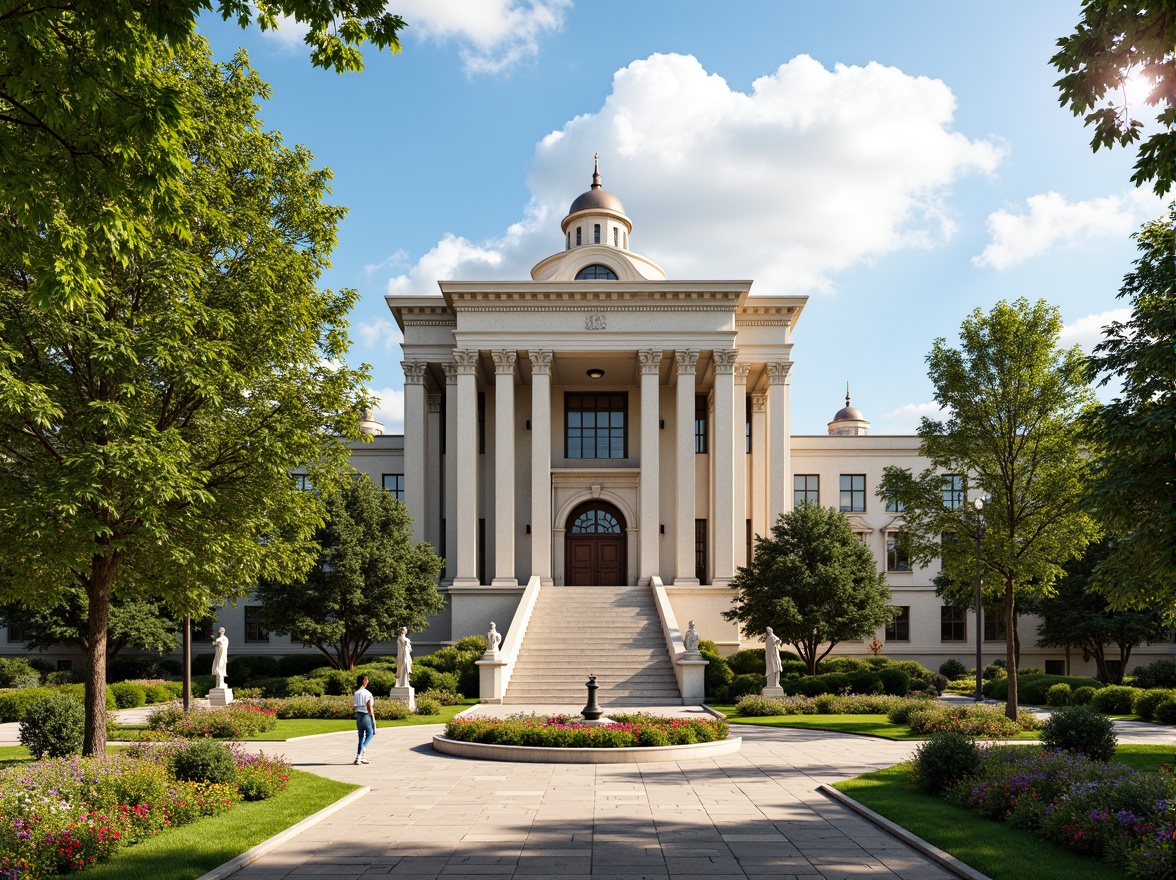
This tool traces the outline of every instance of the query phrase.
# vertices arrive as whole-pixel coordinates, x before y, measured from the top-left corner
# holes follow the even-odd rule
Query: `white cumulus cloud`
[[[879,434],[915,434],[923,418],[941,421],[948,417],[948,411],[944,410],[937,402],[930,402],[906,404],[886,413],[882,420],[872,427],[872,433]]]
[[[1063,327],[1059,339],[1061,345],[1068,348],[1076,344],[1081,346],[1085,352],[1090,353],[1097,344],[1103,341],[1102,329],[1114,321],[1125,322],[1130,319],[1131,312],[1130,308],[1120,308],[1101,313],[1089,315]]]
[[[403,432],[404,418],[404,396],[402,388],[368,389],[377,402],[375,412],[376,420],[382,423],[386,434],[398,434]]]
[[[369,348],[378,346],[387,349],[391,349],[403,342],[403,335],[395,322],[384,318],[380,318],[373,322],[358,322],[355,326],[355,333],[364,346]]]
[[[1025,214],[1002,210],[989,214],[987,225],[991,240],[982,253],[972,259],[974,265],[1000,270],[1008,269],[1059,246],[1075,246],[1094,239],[1130,235],[1145,221],[1159,215],[1163,209],[1163,201],[1149,190],[1131,190],[1125,194],[1068,203],[1063,195],[1053,191],[1027,198]]]
[[[612,91],[597,112],[577,116],[538,143],[527,175],[532,198],[522,219],[500,236],[478,244],[450,234],[388,288],[391,293],[436,293],[436,279],[527,278],[531,266],[564,245],[557,223],[575,196],[589,187],[593,153],[600,152],[604,188],[618,196],[635,226],[630,247],[661,264],[675,278],[753,278],[759,293],[794,293],[831,288],[834,273],[899,249],[933,247],[955,231],[947,201],[952,183],[965,174],[994,172],[1004,153],[1001,144],[973,139],[951,129],[956,100],[945,83],[880,65],[824,67],[809,56],[799,56],[754,82],[750,93],[737,91],[691,56],[658,54],[632,63],[614,74]]]

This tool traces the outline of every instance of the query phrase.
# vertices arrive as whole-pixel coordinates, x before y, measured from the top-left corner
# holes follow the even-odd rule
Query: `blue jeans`
[[[375,727],[373,719],[371,715],[367,713],[357,713],[356,717],[358,736],[358,744],[357,755],[363,752],[367,745],[375,735]]]

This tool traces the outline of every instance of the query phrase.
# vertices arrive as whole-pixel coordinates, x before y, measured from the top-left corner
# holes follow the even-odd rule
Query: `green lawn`
[[[837,715],[796,715],[755,717],[737,715],[734,706],[714,705],[710,707],[726,713],[729,723],[830,731],[873,736],[902,741],[917,741],[928,739],[928,735],[914,734],[907,725],[892,724],[884,714]],[[1039,734],[1034,731],[1024,731],[1012,738],[1018,740],[1036,740]]]
[[[120,851],[111,860],[87,869],[84,874],[86,880],[193,880],[350,793],[358,787],[299,771],[292,771],[287,790],[268,800],[237,805],[224,814],[199,820],[191,824],[170,830],[156,837]]]
[[[32,757],[28,749],[25,746],[17,745],[15,746],[0,746],[0,769],[31,761]]]
[[[1016,830],[1000,822],[991,821],[918,790],[909,783],[908,764],[902,764],[838,783],[833,787],[995,880],[1022,880],[1026,875],[1026,865],[1032,865],[1033,880],[1121,880],[1121,872],[1104,863],[1079,856],[1042,840],[1029,832]],[[1117,750],[1116,759],[1137,769],[1154,771],[1163,763],[1172,759],[1172,746],[1142,745],[1123,745]]]

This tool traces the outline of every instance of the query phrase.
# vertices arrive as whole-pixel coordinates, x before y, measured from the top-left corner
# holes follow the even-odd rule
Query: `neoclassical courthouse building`
[[[973,613],[943,606],[931,585],[935,570],[910,565],[896,539],[904,519],[874,494],[886,465],[924,470],[916,436],[870,436],[868,420],[846,400],[822,436],[793,436],[788,428],[793,338],[807,305],[807,296],[751,295],[751,280],[673,280],[661,267],[629,248],[634,226],[617,197],[603,190],[598,170],[589,189],[573,201],[561,224],[565,248],[535,264],[528,281],[440,281],[433,296],[387,296],[388,305],[403,334],[404,435],[386,435],[374,420],[364,423],[372,442],[355,445],[352,463],[407,504],[418,540],[430,541],[447,561],[442,581],[448,608],[413,640],[418,654],[485,630],[491,620],[508,632],[529,582],[546,592],[569,586],[660,586],[678,621],[696,620],[698,632],[728,653],[746,645],[736,625],[720,617],[731,601],[729,582],[777,517],[804,500],[841,509],[886,573],[899,616],[877,634],[887,656],[916,659],[933,668],[949,657],[974,663],[976,635],[983,636],[986,662],[1004,656],[1004,633],[998,615],[987,615],[978,634]],[[235,652],[280,654],[307,649],[258,628],[255,605],[246,600],[220,611]],[[1035,647],[1035,619],[1021,620],[1022,664],[1064,672],[1064,654]],[[945,474],[945,501],[966,504],[962,478]],[[1169,643],[1137,650],[1140,663],[1173,649]],[[839,644],[837,654],[867,654],[865,643]],[[1090,673],[1095,666],[1076,655],[1070,669]]]

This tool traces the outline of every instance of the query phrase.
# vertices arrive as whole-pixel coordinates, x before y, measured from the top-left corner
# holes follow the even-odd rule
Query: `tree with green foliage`
[[[52,605],[40,604],[29,607],[13,603],[0,607],[0,624],[10,629],[15,626],[23,633],[28,649],[50,649],[56,646],[68,646],[80,649],[85,654],[89,654],[89,601],[85,590],[75,583],[63,588],[59,601]],[[106,637],[106,657],[108,665],[124,648],[138,649],[161,655],[171,653],[178,646],[180,621],[161,602],[138,599],[124,600],[116,594],[111,597],[108,629]]]
[[[106,720],[104,693],[111,600],[163,601],[174,613],[203,613],[210,602],[238,594],[243,585],[300,574],[315,561],[314,534],[324,515],[319,495],[298,491],[288,473],[301,464],[324,492],[347,479],[348,440],[358,437],[358,414],[368,405],[365,373],[340,366],[348,346],[346,316],[357,294],[318,289],[344,210],[324,203],[330,172],[314,168],[307,150],[288,147],[261,126],[257,104],[269,94],[242,54],[228,64],[213,64],[206,44],[192,39],[156,72],[176,94],[190,125],[170,133],[187,157],[177,202],[186,230],[145,211],[127,216],[128,235],[113,240],[103,230],[124,206],[79,186],[69,168],[59,164],[39,176],[38,208],[45,222],[27,222],[27,212],[0,212],[0,533],[7,558],[0,575],[0,601],[32,606],[59,602],[68,586],[81,587],[88,601],[85,753],[104,755]],[[125,192],[151,185],[151,164],[107,167]],[[38,135],[10,125],[4,132],[5,144]]]
[[[1110,609],[1105,598],[1092,590],[1092,580],[1096,567],[1114,551],[1115,541],[1109,537],[1089,545],[1083,556],[1068,561],[1064,567],[1065,573],[1056,583],[1056,594],[1038,601],[1036,611],[1043,621],[1037,627],[1039,645],[1045,647],[1070,648],[1081,650],[1085,658],[1093,658],[1097,664],[1099,680],[1121,684],[1134,646],[1164,638],[1166,631],[1160,609],[1115,612]],[[1118,671],[1112,675],[1107,668],[1107,650],[1112,644],[1118,648]]]
[[[756,535],[755,551],[750,565],[739,568],[730,586],[736,595],[731,609],[722,613],[727,620],[739,621],[746,635],[762,636],[769,626],[785,642],[793,645],[807,666],[809,675],[815,675],[818,663],[840,642],[865,639],[893,619],[893,610],[886,605],[891,595],[884,574],[880,573],[872,553],[855,535],[846,516],[837,510],[806,503],[779,517],[769,539]]]
[[[1172,0],[1083,0],[1082,17],[1072,34],[1057,40],[1058,51],[1050,62],[1063,76],[1056,83],[1060,102],[1095,130],[1091,142],[1093,151],[1140,142],[1144,126],[1138,117],[1153,112],[1160,128],[1140,143],[1132,181],[1137,187],[1150,182],[1157,196],[1169,192],[1176,169],[1176,41],[1176,2]],[[1130,105],[1127,84],[1134,78],[1150,89],[1142,103],[1148,108]]]
[[[1102,384],[1121,383],[1120,391],[1111,402],[1093,408],[1083,419],[1085,443],[1096,452],[1088,501],[1102,526],[1119,539],[1095,572],[1094,584],[1115,610],[1163,608],[1169,625],[1176,625],[1176,406],[1176,210],[1174,205],[1166,217],[1148,224],[1135,236],[1141,253],[1117,295],[1131,304],[1131,315],[1126,321],[1110,323],[1089,361],[1090,371]]]
[[[442,611],[445,601],[436,586],[444,562],[427,542],[412,544],[411,521],[405,505],[364,475],[358,474],[338,492],[326,499],[327,520],[315,538],[321,550],[316,565],[300,580],[287,583],[262,581],[255,595],[263,603],[261,615],[265,628],[318,648],[336,668],[352,670],[374,643],[395,641],[402,626],[416,632],[427,628],[429,616]]]
[[[1034,305],[1022,298],[1013,303],[998,302],[987,315],[977,308],[962,324],[959,349],[951,348],[944,337],[936,340],[927,359],[935,399],[946,415],[945,421],[923,418],[919,428],[920,452],[932,465],[916,477],[906,468],[886,467],[877,495],[901,502],[912,559],[926,566],[938,558],[949,583],[976,583],[975,537],[981,514],[967,499],[985,495],[982,547],[985,607],[1003,608],[1009,685],[1006,714],[1015,720],[1018,706],[1014,631],[1019,599],[1051,593],[1063,562],[1079,554],[1096,535],[1095,524],[1082,505],[1088,462],[1079,441],[1077,417],[1092,402],[1082,350],[1059,348],[1062,320],[1058,309],[1041,300]]]

